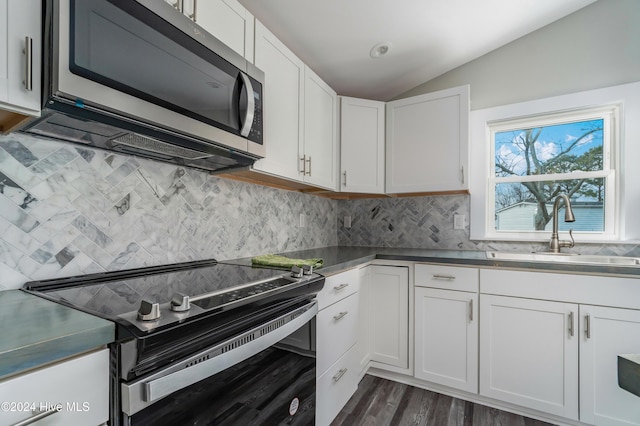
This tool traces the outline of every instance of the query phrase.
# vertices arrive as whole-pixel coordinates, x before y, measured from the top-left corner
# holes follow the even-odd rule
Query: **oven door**
[[[199,424],[237,425],[288,424],[307,425],[315,423],[315,389],[316,371],[314,326],[317,304],[315,300],[307,304],[220,344],[198,353],[135,382],[121,384],[121,394],[124,425],[192,425]]]

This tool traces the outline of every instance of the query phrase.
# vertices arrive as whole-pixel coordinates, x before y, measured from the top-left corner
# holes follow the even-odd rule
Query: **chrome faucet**
[[[564,201],[565,211],[565,215],[564,222],[575,222],[575,216],[574,216],[569,198],[565,194],[561,194],[556,197],[553,207],[553,229],[551,238],[549,251],[553,253],[560,253],[560,248],[565,247],[572,248],[575,244],[572,233],[572,230],[568,230],[572,241],[559,240],[558,235],[558,212],[560,204],[560,201]]]

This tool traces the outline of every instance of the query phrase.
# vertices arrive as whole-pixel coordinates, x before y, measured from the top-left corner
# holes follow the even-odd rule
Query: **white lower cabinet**
[[[619,387],[617,377],[617,358],[619,354],[640,354],[640,311],[636,310],[580,305],[580,421],[596,425],[613,425],[617,426],[640,425],[640,398]]]
[[[84,355],[50,366],[0,381],[0,400],[5,404],[0,415],[0,425],[10,425],[25,421],[42,411],[50,411],[51,415],[33,424],[52,426],[92,426],[107,423],[109,412],[109,356],[107,348],[99,351]]]
[[[578,420],[578,344],[577,327],[578,305],[574,304],[480,294],[480,394],[489,397],[571,419]]]
[[[414,376],[419,379],[473,393],[478,393],[478,307],[479,273],[477,268],[460,267],[444,265],[415,264],[415,342],[414,346],[415,356]]]
[[[316,318],[316,425],[328,425],[340,411],[356,390],[360,375],[359,354],[357,346],[358,337],[359,305],[358,291],[359,287],[359,272],[357,268],[327,277],[323,289],[318,296],[319,311]]]
[[[357,294],[352,294],[346,298],[326,308],[319,312],[316,319],[317,335],[318,341],[329,343],[317,346],[317,371],[322,372],[326,371],[335,360],[341,356],[355,344],[357,340],[358,326],[358,298]]]
[[[416,378],[474,393],[478,393],[478,314],[477,309],[478,297],[476,293],[416,287],[415,292],[415,365],[414,374]]]
[[[354,346],[325,371],[317,380],[316,393],[316,426],[329,425],[355,392],[357,389],[359,377],[358,369],[353,367],[358,365],[358,356],[356,348]]]
[[[409,345],[409,295],[408,266],[399,266],[371,265],[370,290],[370,340],[371,360],[376,362],[403,369],[409,369],[408,349]]]
[[[371,331],[370,322],[371,310],[370,306],[371,294],[371,290],[370,283],[372,266],[366,266],[359,269],[359,280],[360,284],[358,293],[359,305],[358,334],[358,340],[356,344],[358,356],[360,373],[361,377],[364,374],[371,360],[370,329]]]

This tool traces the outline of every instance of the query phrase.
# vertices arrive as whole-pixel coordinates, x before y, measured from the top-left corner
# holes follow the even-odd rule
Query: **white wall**
[[[397,97],[398,99],[466,84],[471,84],[471,110],[479,109],[628,83],[640,80],[640,0],[600,0],[562,19],[423,84]]]

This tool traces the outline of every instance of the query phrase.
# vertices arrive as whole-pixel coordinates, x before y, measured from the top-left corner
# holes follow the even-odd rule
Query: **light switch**
[[[465,215],[459,214],[454,214],[454,229],[459,230],[465,229]]]
[[[344,227],[347,228],[351,228],[351,216],[349,215],[345,215],[344,218]]]

